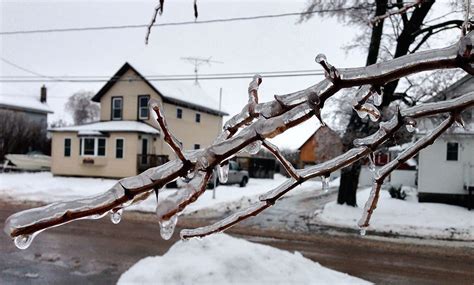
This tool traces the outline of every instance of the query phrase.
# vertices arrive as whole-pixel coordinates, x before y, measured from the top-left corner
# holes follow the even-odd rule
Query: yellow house
[[[101,104],[100,122],[74,126],[50,129],[52,136],[52,166],[51,170],[54,175],[106,177],[118,178],[135,175],[149,168],[163,163],[169,159],[175,159],[174,154],[164,141],[152,114],[148,108],[148,101],[153,97],[162,103],[164,113],[169,127],[176,137],[181,140],[185,149],[198,149],[210,145],[221,129],[223,116],[227,114],[219,110],[218,105],[204,93],[200,86],[182,82],[159,82],[148,80],[142,75],[129,63],[125,63],[116,73],[97,93],[92,100]]]

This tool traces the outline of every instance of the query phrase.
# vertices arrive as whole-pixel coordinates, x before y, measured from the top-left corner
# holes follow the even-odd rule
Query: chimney
[[[40,102],[42,103],[46,103],[47,99],[47,89],[44,84],[41,88],[40,98]]]

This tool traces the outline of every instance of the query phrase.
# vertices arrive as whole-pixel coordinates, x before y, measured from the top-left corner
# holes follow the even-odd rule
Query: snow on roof
[[[176,101],[183,104],[190,103],[193,105],[199,106],[213,110],[219,111],[219,104],[214,100],[208,96],[201,86],[193,83],[183,82],[177,82],[151,81],[151,84],[164,96],[173,101]]]
[[[159,134],[159,131],[153,127],[145,123],[137,121],[105,121],[103,122],[97,122],[83,125],[73,126],[54,128],[49,129],[49,131],[56,132],[65,132],[69,131],[76,132],[83,135],[97,134],[97,132],[136,132],[152,134]]]
[[[0,107],[3,107],[23,110],[36,112],[43,113],[53,113],[52,109],[45,103],[40,102],[39,98],[34,97],[30,96],[0,96]]]

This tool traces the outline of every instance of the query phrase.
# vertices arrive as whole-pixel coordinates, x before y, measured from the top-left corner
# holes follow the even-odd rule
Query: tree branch
[[[308,89],[285,95],[275,96],[275,101],[257,104],[253,98],[244,108],[241,113],[231,118],[225,125],[224,130],[212,145],[202,150],[184,152],[185,164],[180,158],[170,161],[163,165],[149,169],[139,175],[122,179],[105,193],[95,196],[67,202],[62,202],[17,213],[9,217],[5,223],[5,232],[12,237],[33,235],[48,228],[57,226],[77,219],[101,217],[111,210],[128,206],[179,177],[185,177],[193,170],[196,174],[193,185],[204,185],[213,168],[252,143],[273,137],[310,118],[323,106],[324,101],[343,88],[363,85],[382,86],[388,82],[416,72],[444,68],[460,67],[468,71],[472,69],[474,60],[472,45],[474,34],[471,32],[460,40],[459,43],[448,48],[422,52],[401,57],[385,62],[361,68],[339,69],[329,68],[329,74],[333,73],[332,80],[326,79]],[[361,146],[347,152],[344,157],[330,160],[317,166],[296,172],[305,179],[321,175],[325,176],[333,171],[356,161],[372,152],[380,144],[377,140],[371,147]],[[442,108],[446,112],[459,109],[466,105],[472,105],[474,94],[469,97],[462,97],[465,101],[454,103],[450,101],[424,105],[438,108],[433,111],[417,105],[400,113],[404,116],[417,117],[438,114]],[[202,193],[202,188],[195,187],[196,191],[189,191],[181,196],[164,211],[160,211],[161,218],[165,219],[178,212]],[[284,187],[278,188],[261,197],[262,202],[270,205],[300,182],[292,178]],[[256,94],[256,88],[249,88],[249,94]],[[385,135],[380,135],[385,139],[391,131],[386,131]],[[320,98],[315,105],[315,97]],[[259,81],[258,76],[252,82]],[[388,128],[383,123],[382,128]],[[242,131],[236,133],[242,127]]]

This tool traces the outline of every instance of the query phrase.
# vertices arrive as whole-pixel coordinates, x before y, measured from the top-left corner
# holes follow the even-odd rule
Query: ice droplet
[[[14,238],[14,243],[17,248],[23,250],[28,248],[31,244],[34,238],[34,236],[32,235],[21,235]]]
[[[315,59],[316,62],[319,63],[327,61],[327,59],[325,55],[321,53],[317,55]]]
[[[357,109],[354,108],[354,109],[357,113],[360,118],[363,119],[368,115],[367,113],[361,110]]]
[[[244,148],[245,152],[249,153],[249,154],[253,155],[257,154],[260,150],[262,145],[262,141],[258,140],[249,144]]]
[[[217,167],[218,171],[218,177],[220,182],[222,183],[226,183],[228,179],[229,167],[229,163],[227,163],[221,166],[222,165],[219,165]]]
[[[412,132],[415,130],[415,126],[411,124],[406,124],[406,126],[405,126],[407,131],[411,133]]]
[[[380,93],[376,92],[373,92],[372,98],[373,100],[374,105],[376,106],[380,106],[382,104],[383,98],[383,87],[380,87]]]
[[[366,229],[368,228],[364,227],[360,227],[359,230],[360,228],[360,232],[359,232],[361,236],[365,236],[366,234]]]
[[[165,240],[169,240],[173,234],[178,220],[178,216],[177,215],[173,215],[169,220],[163,220],[159,222],[160,228],[160,233],[161,237]]]
[[[372,153],[370,153],[368,159],[369,157],[369,170],[372,172],[374,172],[376,168],[375,161],[375,155]]]
[[[120,223],[122,217],[123,209],[120,209],[116,211],[111,211],[110,217],[111,221],[113,224],[117,224]]]
[[[327,193],[329,190],[329,180],[330,176],[329,175],[327,176],[323,176],[322,179],[322,189],[324,193]]]

